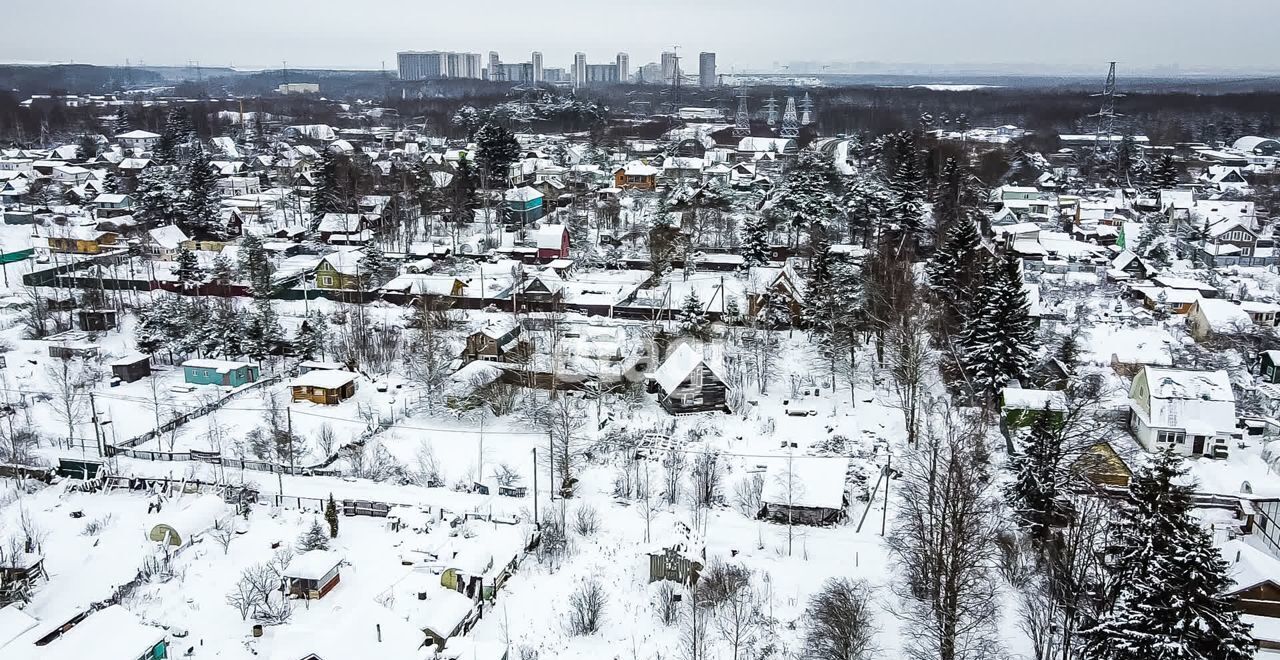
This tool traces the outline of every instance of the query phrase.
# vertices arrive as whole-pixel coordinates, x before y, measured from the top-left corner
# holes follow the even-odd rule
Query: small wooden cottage
[[[504,315],[495,317],[486,322],[482,328],[468,336],[463,354],[464,363],[479,360],[503,362],[522,359],[531,352],[531,346],[521,336],[521,327],[514,317]]]
[[[1103,441],[1090,447],[1083,452],[1071,463],[1070,470],[1096,486],[1103,487],[1127,487],[1132,476],[1132,471],[1127,464],[1118,454],[1109,442]]]
[[[1280,384],[1280,350],[1268,350],[1261,353],[1259,359],[1259,374],[1265,382],[1275,384]]]
[[[214,385],[236,387],[257,381],[259,377],[259,367],[247,363],[221,360],[205,359],[191,359],[182,364],[185,382],[194,385]]]
[[[290,383],[293,402],[308,401],[322,405],[335,405],[355,395],[357,374],[340,370],[312,369],[294,378]]]
[[[111,363],[112,375],[124,382],[134,382],[151,374],[150,361],[149,356],[141,353],[131,353]]]
[[[728,388],[714,358],[701,354],[685,342],[679,345],[653,374],[651,390],[657,393],[659,402],[668,412],[675,413],[715,411],[730,412],[727,400]]]
[[[536,243],[538,260],[565,258],[569,256],[571,243],[568,228],[564,225],[545,224],[534,233]]]
[[[105,332],[116,328],[118,324],[118,312],[113,309],[79,309],[76,314],[77,323],[80,329],[87,332]]]
[[[294,557],[284,569],[283,576],[286,580],[288,592],[297,597],[310,600],[316,600],[322,598],[340,582],[340,566],[343,558],[336,552],[325,550],[310,550]]]
[[[845,518],[848,499],[846,484],[850,459],[843,457],[802,456],[798,457],[779,457],[771,460],[767,468],[761,497],[762,507],[760,517],[775,521],[794,524],[821,525],[838,523]]]

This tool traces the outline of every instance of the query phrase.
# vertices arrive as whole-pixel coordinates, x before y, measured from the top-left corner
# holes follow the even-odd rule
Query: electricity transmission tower
[[[813,116],[814,104],[808,92],[806,92],[800,103],[800,108],[801,112],[800,119],[800,124],[803,126],[813,123]]]
[[[749,137],[751,134],[750,119],[747,104],[747,96],[744,88],[740,82],[738,89],[738,102],[734,128],[732,133],[734,137]]]
[[[778,119],[778,102],[772,93],[767,100],[765,106],[767,113],[767,124],[771,127],[776,126]]]
[[[799,138],[799,123],[795,97],[791,94],[787,99],[785,108],[782,119],[782,125],[779,133],[780,137],[787,138]]]
[[[1090,116],[1098,118],[1098,122],[1095,134],[1095,152],[1104,153],[1112,149],[1115,123],[1116,118],[1123,116],[1115,113],[1115,100],[1124,96],[1116,93],[1116,61],[1111,61],[1109,71],[1102,93],[1092,95],[1101,98],[1101,107],[1098,113]]]

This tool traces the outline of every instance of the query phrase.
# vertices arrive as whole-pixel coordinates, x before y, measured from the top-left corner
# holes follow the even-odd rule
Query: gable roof
[[[760,501],[765,503],[807,508],[840,509],[844,507],[847,475],[850,461],[847,457],[820,457],[807,455],[789,458],[781,456],[769,460]]]
[[[675,390],[695,369],[704,364],[723,382],[723,376],[720,372],[714,356],[710,358],[705,357],[697,351],[688,343],[682,343],[671,353],[653,375],[653,379],[664,392],[668,394]]]

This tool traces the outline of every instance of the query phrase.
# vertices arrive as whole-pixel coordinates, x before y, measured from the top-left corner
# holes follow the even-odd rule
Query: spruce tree
[[[1029,313],[1029,305],[1022,281],[1019,260],[1010,253],[1002,263],[991,267],[987,282],[979,292],[981,302],[965,341],[965,363],[976,394],[985,401],[991,401],[996,393],[1011,379],[1024,379],[1032,363],[1035,329]]]
[[[316,550],[327,550],[329,546],[329,536],[321,525],[318,520],[313,520],[309,528],[304,532],[300,536],[297,543],[297,548],[299,552],[306,552]]]
[[[1060,517],[1058,499],[1065,493],[1064,452],[1058,428],[1060,412],[1052,411],[1047,402],[1043,409],[1035,412],[1030,431],[1020,453],[1012,457],[1011,462],[1014,478],[1007,491],[1008,500],[1019,521],[1035,539],[1042,542],[1048,540],[1052,523]]]
[[[818,225],[810,228],[810,265],[805,284],[805,292],[804,321],[807,326],[819,332],[829,331],[836,313],[831,285],[832,280],[830,246],[824,229]]]
[[[250,234],[241,239],[238,254],[238,267],[241,278],[247,280],[254,296],[260,298],[270,295],[272,288],[272,266],[262,242],[256,235]]]
[[[331,493],[326,504],[325,511],[325,518],[328,525],[330,538],[337,538],[339,530],[339,522],[337,506],[334,497]]]
[[[794,234],[798,236],[800,230],[814,223],[827,224],[836,216],[839,210],[836,199],[838,179],[830,159],[824,154],[806,151],[800,154],[793,165],[785,173],[782,181],[773,193],[768,212],[776,218],[789,224]]]
[[[101,192],[104,194],[119,194],[120,190],[118,177],[114,170],[108,170],[103,176],[101,180]]]
[[[985,257],[982,253],[981,239],[973,222],[966,218],[951,225],[941,246],[935,252],[927,266],[930,289],[943,308],[943,322],[948,329],[962,329],[971,321],[973,312],[974,290],[981,280]]]
[[[326,319],[318,312],[311,312],[299,326],[293,344],[295,354],[305,360],[311,360],[324,353],[324,349],[328,336],[328,325]]]
[[[214,282],[220,285],[226,286],[232,282],[234,278],[234,266],[227,257],[220,253],[213,260],[211,268],[211,275]]]
[[[769,262],[770,253],[769,236],[767,223],[762,217],[752,216],[747,219],[743,226],[742,255],[747,266],[762,266]]]
[[[479,182],[472,162],[465,154],[458,162],[454,173],[454,177],[450,184],[448,198],[452,213],[454,223],[471,223],[474,217],[473,211],[477,206],[476,192]]]
[[[266,359],[282,343],[283,333],[276,314],[269,298],[260,298],[255,301],[251,309],[244,327],[244,347],[245,353],[255,360],[260,362]]]
[[[1150,176],[1149,188],[1153,191],[1165,190],[1177,188],[1179,177],[1179,173],[1177,165],[1172,156],[1166,154],[1160,158],[1154,170]]]
[[[513,133],[503,125],[493,122],[488,122],[479,128],[474,135],[477,146],[477,161],[488,175],[489,185],[506,187],[508,167],[520,157],[520,147]]]
[[[147,226],[153,227],[168,224],[177,224],[181,219],[181,195],[174,182],[175,172],[174,168],[153,165],[143,170],[137,177],[135,196],[136,208],[135,217]]]
[[[340,184],[340,157],[327,148],[321,151],[321,160],[313,172],[314,185],[311,197],[311,208],[313,228],[318,226],[320,220],[326,213],[345,213],[350,211]]]
[[[1086,641],[1085,656],[1093,660],[1246,660],[1253,657],[1254,644],[1233,600],[1223,595],[1231,585],[1230,567],[1212,543],[1212,538],[1191,513],[1191,487],[1183,483],[1186,470],[1180,457],[1166,448],[1133,475],[1111,546],[1116,547],[1115,559],[1108,565],[1107,588],[1103,598],[1108,606],[1095,625],[1082,631]]]
[[[217,187],[218,175],[213,171],[208,154],[197,144],[184,168],[185,180],[185,188],[181,212],[184,221],[180,225],[186,233],[194,238],[218,238],[224,234],[220,225],[220,197]]]
[[[677,315],[677,326],[681,334],[704,340],[709,336],[711,323],[702,304],[695,291],[691,290],[685,298]]]
[[[204,279],[195,254],[185,247],[181,247],[176,258],[176,267],[174,273],[183,289],[193,289]]]
[[[388,263],[382,250],[375,243],[371,243],[362,248],[363,255],[358,262],[358,269],[366,287],[372,289],[380,284],[388,267]]]
[[[444,207],[444,197],[443,192],[436,184],[433,175],[435,171],[431,163],[424,159],[418,166],[414,172],[415,180],[415,196],[419,206],[419,212],[423,215],[431,215],[439,212]]]

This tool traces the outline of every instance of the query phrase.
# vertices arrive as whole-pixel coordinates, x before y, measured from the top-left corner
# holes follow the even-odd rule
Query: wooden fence
[[[158,427],[118,443],[106,445],[108,455],[119,454],[147,460],[199,460],[188,456],[184,458],[167,458],[143,456],[136,456],[123,452],[122,448],[132,448],[149,441],[190,421],[213,412],[243,393],[280,382],[282,376],[277,375],[261,379],[239,389],[216,401],[211,402],[175,417]],[[142,454],[163,454],[178,455],[171,452],[138,452]]]

